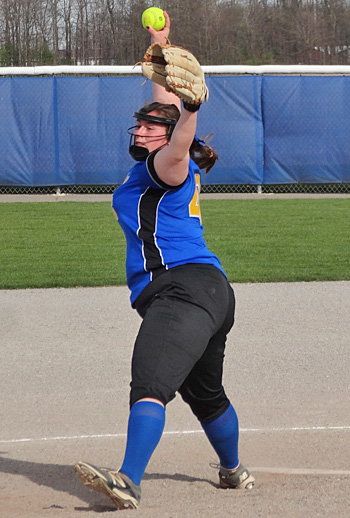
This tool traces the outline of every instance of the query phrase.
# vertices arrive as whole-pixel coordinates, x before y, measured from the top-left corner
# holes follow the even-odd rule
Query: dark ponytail
[[[191,145],[190,150],[190,155],[191,157],[200,169],[205,169],[205,173],[208,174],[211,169],[215,164],[219,157],[210,146],[206,144],[205,140],[200,140],[196,136]]]

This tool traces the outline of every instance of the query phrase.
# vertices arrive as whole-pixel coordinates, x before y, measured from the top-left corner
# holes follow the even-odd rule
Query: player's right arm
[[[154,163],[155,168],[160,179],[169,185],[174,186],[179,185],[185,181],[188,174],[189,156],[189,149],[193,141],[195,135],[197,123],[197,112],[193,113],[186,110],[181,111],[181,102],[179,98],[171,92],[166,91],[164,87],[154,82],[152,83],[153,95],[153,100],[161,103],[170,104],[175,104],[181,112],[181,116],[175,127],[170,143],[160,151],[156,155]],[[151,38],[151,44],[158,42],[165,45],[168,41],[170,30],[170,19],[168,13],[164,11],[166,21],[165,26],[161,31],[157,31],[151,27],[148,28]]]
[[[175,104],[181,112],[181,102],[179,98],[174,94],[166,91],[163,87],[159,85],[152,81],[153,100],[161,103],[168,104]],[[168,13],[164,11],[165,20],[165,24],[164,28],[160,31],[156,31],[153,27],[149,26],[148,31],[151,36],[151,44],[158,42],[158,43],[165,44],[168,42],[170,30],[170,19]]]

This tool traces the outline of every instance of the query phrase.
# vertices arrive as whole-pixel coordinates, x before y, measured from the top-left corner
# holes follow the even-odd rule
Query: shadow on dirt
[[[63,492],[76,497],[88,504],[88,507],[75,507],[76,511],[112,512],[117,510],[112,502],[108,505],[109,500],[103,495],[88,489],[79,481],[75,474],[73,465],[67,465],[47,464],[18,460],[5,457],[0,454],[0,472],[25,477],[33,483],[39,486],[46,486],[59,492]],[[201,482],[217,487],[212,481],[205,479],[197,478],[181,474],[154,473],[150,474],[146,473],[143,478],[144,481],[157,480],[170,480],[189,483],[192,482]],[[50,507],[61,508],[56,504]]]

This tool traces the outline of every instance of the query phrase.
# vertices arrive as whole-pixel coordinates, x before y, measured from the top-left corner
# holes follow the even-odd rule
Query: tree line
[[[149,34],[141,27],[141,15],[144,9],[155,3],[169,12],[172,21],[171,42],[190,49],[203,65],[245,64],[250,65],[273,64],[350,64],[350,5],[347,0],[162,0],[155,2],[136,0],[0,0],[0,66],[23,66],[67,64],[132,65],[140,61],[149,43]]]

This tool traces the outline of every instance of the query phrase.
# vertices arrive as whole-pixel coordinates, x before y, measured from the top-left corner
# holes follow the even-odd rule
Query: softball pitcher
[[[134,345],[127,444],[120,470],[108,471],[86,462],[79,462],[75,467],[78,477],[87,487],[103,493],[113,500],[118,509],[138,508],[141,496],[141,480],[147,465],[162,435],[165,422],[165,408],[178,392],[197,418],[219,458],[219,481],[222,488],[252,488],[255,479],[240,462],[238,452],[239,426],[236,413],[222,386],[223,364],[226,338],[234,322],[235,301],[234,294],[217,257],[208,249],[204,240],[199,203],[200,183],[200,168],[209,171],[218,158],[211,148],[195,137],[198,111],[202,102],[209,97],[201,66],[190,52],[166,44],[171,26],[166,12],[166,26],[160,31],[149,28],[152,44],[145,56],[142,72],[153,81],[154,102],[135,113],[136,125],[130,129],[130,154],[137,162],[113,196],[113,206],[127,241],[126,270],[132,305],[143,319]]]

